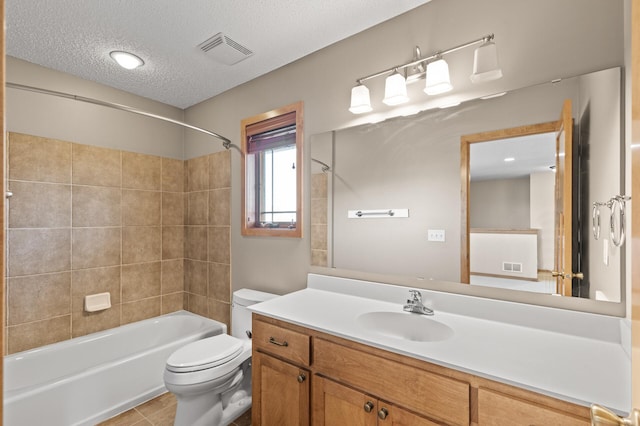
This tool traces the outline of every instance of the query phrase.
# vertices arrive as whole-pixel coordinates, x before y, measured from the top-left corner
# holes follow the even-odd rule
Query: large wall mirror
[[[541,293],[545,296],[560,295],[619,303],[624,299],[624,246],[612,245],[608,235],[608,209],[602,206],[602,234],[597,241],[592,231],[592,203],[604,202],[624,192],[621,68],[612,68],[514,90],[500,96],[468,101],[455,108],[428,110],[415,115],[314,135],[311,139],[312,175],[312,266],[445,282],[455,286],[493,287],[493,291]],[[564,288],[558,285],[555,262],[557,256],[554,209],[558,190],[556,180],[566,166],[560,160],[571,157],[573,183],[568,195],[574,204],[565,215],[573,226],[566,238],[576,243],[574,271],[585,275],[582,280],[571,276]],[[567,132],[573,136],[572,153],[557,153],[558,139],[562,139],[561,111],[569,105]],[[464,271],[465,256],[469,270]]]

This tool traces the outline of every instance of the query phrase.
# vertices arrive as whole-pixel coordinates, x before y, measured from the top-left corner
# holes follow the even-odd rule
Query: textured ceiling
[[[7,54],[39,65],[64,72],[181,108],[186,108],[289,63],[320,49],[425,3],[430,0],[182,0],[7,0],[6,4],[7,28],[6,42]],[[232,66],[219,63],[196,47],[202,42],[220,32],[254,52],[252,56]],[[120,68],[109,58],[109,51],[123,50],[138,54],[145,62],[145,66],[131,72]]]

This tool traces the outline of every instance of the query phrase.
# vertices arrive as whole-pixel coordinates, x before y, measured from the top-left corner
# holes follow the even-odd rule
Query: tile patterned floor
[[[155,398],[114,417],[99,424],[99,426],[173,426],[176,409],[176,400],[174,395],[170,393],[166,393]],[[250,410],[232,423],[231,426],[251,426],[251,413]]]

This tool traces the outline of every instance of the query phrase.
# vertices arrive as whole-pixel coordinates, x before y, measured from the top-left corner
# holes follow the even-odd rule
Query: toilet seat
[[[209,369],[215,367],[225,364],[236,358],[242,353],[244,345],[242,340],[236,338],[226,334],[221,334],[191,343],[176,351],[168,358],[166,365],[166,369],[172,372],[179,373],[186,373]]]

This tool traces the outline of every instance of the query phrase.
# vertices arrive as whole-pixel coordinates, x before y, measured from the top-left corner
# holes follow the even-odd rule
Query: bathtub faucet
[[[425,315],[434,315],[434,311],[431,309],[423,305],[422,300],[422,296],[420,292],[416,290],[409,290],[410,294],[410,299],[408,299],[406,304],[404,305],[403,310],[407,312],[420,314]]]

